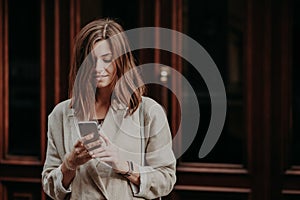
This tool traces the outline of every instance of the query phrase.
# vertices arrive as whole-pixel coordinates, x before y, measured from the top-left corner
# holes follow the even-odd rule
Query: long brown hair
[[[81,30],[75,39],[75,42],[69,78],[69,97],[71,98],[71,102],[70,106],[75,109],[75,116],[81,120],[91,120],[95,115],[95,102],[96,86],[91,76],[92,72],[96,65],[95,58],[91,55],[96,42],[107,39],[109,43],[114,59],[112,63],[116,66],[116,75],[112,83],[114,91],[112,97],[112,103],[125,105],[128,108],[127,111],[130,116],[138,107],[145,89],[142,79],[136,68],[135,60],[131,52],[127,37],[123,34],[124,30],[118,23],[110,19],[99,19],[91,22],[81,29]],[[123,75],[128,72],[130,72],[130,77]]]

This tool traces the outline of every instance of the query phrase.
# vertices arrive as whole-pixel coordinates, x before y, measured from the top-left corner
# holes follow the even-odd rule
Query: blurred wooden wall
[[[300,71],[295,67],[299,62],[298,48],[299,16],[295,11],[300,8],[297,0],[228,0],[224,1],[158,0],[107,1],[103,0],[34,0],[30,1],[20,0],[0,0],[0,95],[0,200],[47,199],[41,188],[41,174],[46,148],[47,116],[58,102],[68,98],[68,73],[74,37],[81,27],[91,20],[102,17],[117,18],[126,29],[147,26],[154,26],[168,28],[185,33],[201,44],[208,52],[216,63],[223,78],[227,94],[228,107],[227,116],[223,132],[216,146],[208,156],[203,159],[198,159],[198,152],[206,132],[210,117],[210,101],[208,92],[200,74],[186,61],[178,56],[161,50],[153,49],[139,50],[136,55],[141,64],[152,62],[170,66],[183,74],[195,90],[201,110],[201,119],[196,139],[182,157],[178,158],[177,175],[177,182],[173,192],[166,199],[212,200],[216,199],[241,200],[285,200],[300,199],[300,174],[299,147],[300,143],[297,108],[299,108],[298,95],[295,83],[299,80],[295,74]],[[178,101],[182,98],[189,98],[173,74],[168,74],[168,80],[174,88],[179,89],[181,95],[179,99],[163,85],[150,85],[148,94],[164,106],[167,112],[173,136],[177,133],[181,119]],[[182,43],[171,39],[174,48],[183,48]],[[161,70],[153,70],[151,75],[159,77]],[[153,35],[156,42],[162,42],[159,35]]]

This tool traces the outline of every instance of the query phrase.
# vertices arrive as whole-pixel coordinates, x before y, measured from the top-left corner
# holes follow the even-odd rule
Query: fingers
[[[73,151],[71,155],[72,156],[71,159],[74,164],[78,166],[79,165],[83,164],[92,158],[91,156],[84,145],[83,144],[82,140],[79,139],[75,144],[74,147]]]
[[[96,149],[90,152],[89,152],[92,158],[98,158],[102,161],[107,162],[115,162],[116,158],[117,157],[116,152],[109,148],[105,147],[101,147],[101,148]]]
[[[100,160],[107,163],[112,163],[113,161],[112,157],[101,157]]]
[[[89,149],[93,148],[97,146],[100,147],[102,143],[102,141],[98,140],[96,140],[96,141],[88,143],[89,144],[85,144],[86,149],[91,150]]]
[[[74,158],[75,162],[79,164],[79,165],[84,163],[88,161],[89,159],[94,158],[98,158],[102,161],[107,162],[111,162],[115,160],[116,154],[115,150],[111,145],[111,143],[109,139],[104,135],[100,133],[99,134],[102,140],[96,140],[96,141],[85,144],[83,143],[86,141],[90,140],[93,135],[89,134],[83,137],[79,140],[78,140],[74,146],[74,151],[73,149],[74,155],[75,153]],[[89,149],[94,149],[92,148],[97,148],[95,149],[89,152]],[[101,146],[98,149],[97,146]]]
[[[75,148],[74,150],[76,155],[79,155],[83,150],[83,148]]]
[[[75,150],[74,148],[75,154],[75,156],[74,154],[72,159],[73,161],[77,166],[83,164],[92,158],[88,151],[84,148],[76,148]]]
[[[85,150],[86,150],[86,149],[81,141],[80,140],[78,141],[77,142],[74,146],[74,150],[76,155],[78,155]]]
[[[92,133],[88,134],[85,136],[81,138],[82,143],[84,143],[89,140],[93,139],[94,135],[95,134]]]
[[[77,157],[83,153],[85,152],[83,151],[87,151],[83,148],[75,148],[75,152]]]
[[[79,160],[81,158],[91,158],[91,157],[88,151],[86,150],[85,150],[79,154],[78,156]]]
[[[104,135],[105,134],[99,133],[100,136],[104,141],[107,147],[110,143],[110,140]]]
[[[114,160],[114,156],[113,156],[109,153],[104,151],[104,152],[94,154],[90,157],[95,158],[97,158],[101,161],[109,163],[112,163],[116,160]]]
[[[101,147],[99,148],[98,148],[89,152],[89,153],[93,158],[98,157],[100,156],[97,156],[101,153],[105,152],[106,151],[105,148]]]
[[[77,141],[74,146],[75,148],[78,147],[83,146],[83,144],[81,140],[80,139],[78,140]]]

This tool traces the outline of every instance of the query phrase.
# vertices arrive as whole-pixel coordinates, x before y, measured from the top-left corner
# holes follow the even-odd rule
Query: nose
[[[101,59],[97,59],[96,64],[96,72],[100,72],[99,73],[103,71],[107,68],[108,64],[106,63]]]

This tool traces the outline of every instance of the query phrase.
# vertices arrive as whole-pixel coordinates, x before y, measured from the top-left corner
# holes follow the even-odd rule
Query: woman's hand
[[[91,159],[92,158],[83,144],[84,143],[80,140],[78,140],[74,146],[73,150],[68,154],[66,155],[65,160],[65,165],[67,169],[74,170],[79,166],[85,163]]]
[[[116,173],[119,173],[124,174],[129,171],[129,167],[126,161],[122,160],[119,153],[119,148],[111,143],[109,139],[105,136],[102,134],[100,134],[100,136],[103,140],[104,141],[101,146],[101,147],[89,152],[92,158],[98,158],[102,161],[107,163],[108,164],[113,168]]]
[[[63,185],[65,189],[67,189],[75,176],[76,172],[76,168],[80,165],[84,164],[85,163],[91,159],[91,157],[86,149],[83,144],[81,140],[78,140],[74,146],[73,150],[70,153],[66,154],[62,165],[61,170],[63,174],[62,185]]]

